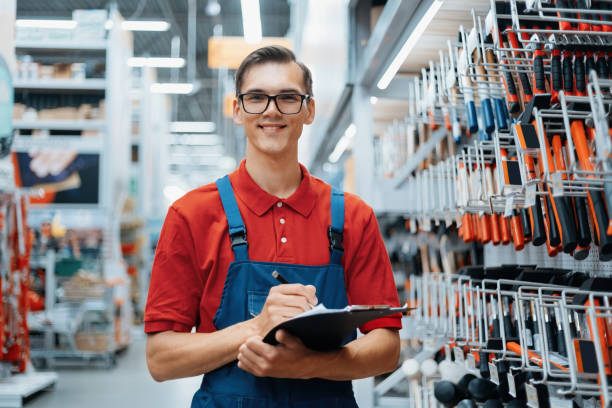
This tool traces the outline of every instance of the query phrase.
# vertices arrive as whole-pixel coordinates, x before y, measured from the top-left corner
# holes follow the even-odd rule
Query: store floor
[[[125,407],[172,408],[189,407],[192,395],[199,386],[201,377],[197,377],[160,383],[155,382],[150,376],[146,366],[145,355],[145,336],[140,329],[133,331],[132,342],[127,350],[117,357],[117,365],[112,369],[94,368],[59,368],[54,371],[58,373],[59,378],[54,388],[40,393],[30,399],[24,404],[24,408],[80,408],[84,407],[93,408],[121,408]]]

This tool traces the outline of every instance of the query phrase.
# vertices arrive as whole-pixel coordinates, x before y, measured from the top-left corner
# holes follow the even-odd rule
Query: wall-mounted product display
[[[611,174],[612,158],[609,37],[612,27],[606,2],[542,1],[491,1],[489,10],[472,11],[444,47],[430,54],[431,61],[414,76],[395,79],[403,88],[385,92],[400,100],[405,111],[390,122],[374,124],[375,188],[383,199],[378,211],[395,272],[398,289],[416,310],[406,317],[401,367],[371,388],[376,406],[383,406],[394,398],[387,395],[388,391],[401,392],[410,407],[527,406],[608,406],[612,398],[609,369],[611,334],[612,265]],[[372,91],[378,104],[385,94]]]

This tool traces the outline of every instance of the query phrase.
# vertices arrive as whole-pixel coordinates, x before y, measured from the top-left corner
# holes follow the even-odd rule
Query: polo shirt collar
[[[239,167],[234,173],[232,180],[233,188],[235,192],[250,210],[254,212],[257,216],[261,216],[269,210],[274,205],[280,201],[287,205],[305,217],[311,213],[316,201],[316,194],[313,188],[312,177],[307,170],[301,163],[299,164],[302,172],[302,179],[298,188],[291,196],[286,199],[281,199],[266,192],[260,187],[255,182],[248,173],[245,164],[247,159],[243,159]]]

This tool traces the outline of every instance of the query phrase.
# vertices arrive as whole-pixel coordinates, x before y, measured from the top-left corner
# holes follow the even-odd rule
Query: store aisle
[[[40,393],[25,403],[24,408],[80,408],[85,407],[94,408],[123,407],[172,408],[188,407],[192,396],[200,382],[200,377],[157,383],[151,378],[146,367],[145,354],[145,335],[140,332],[134,331],[129,349],[119,357],[115,368],[108,370],[104,369],[78,368],[61,368],[56,370],[59,376],[59,380],[54,389]]]

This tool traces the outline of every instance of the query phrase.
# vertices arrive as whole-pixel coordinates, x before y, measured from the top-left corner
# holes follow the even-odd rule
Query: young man
[[[266,333],[277,324],[303,312],[320,302],[329,308],[339,308],[351,304],[399,304],[389,260],[372,210],[356,196],[333,191],[329,185],[311,176],[298,161],[298,142],[303,126],[313,122],[315,111],[311,74],[306,66],[296,61],[293,52],[282,47],[265,47],[252,52],[242,63],[236,74],[235,123],[244,127],[247,138],[246,158],[235,172],[218,181],[192,191],[170,206],[160,237],[152,273],[145,318],[147,336],[147,363],[152,376],[158,381],[205,374],[202,385],[193,398],[192,407],[314,407],[356,407],[350,380],[381,374],[396,369],[399,353],[400,315],[373,320],[360,328],[365,335],[331,352],[316,352],[305,347],[300,340],[280,330],[276,335],[279,345],[273,346],[261,341]],[[279,284],[271,274],[277,270],[291,284]]]

